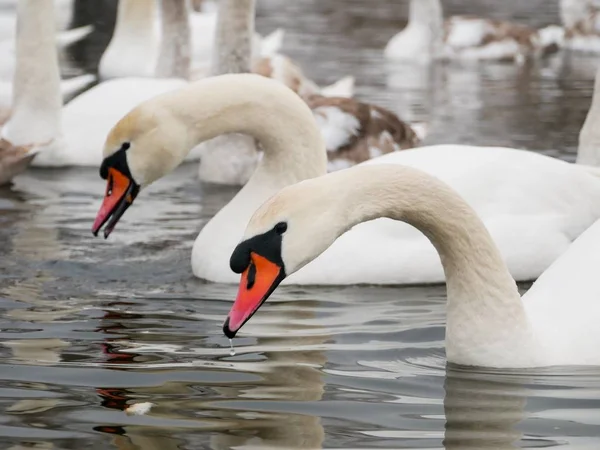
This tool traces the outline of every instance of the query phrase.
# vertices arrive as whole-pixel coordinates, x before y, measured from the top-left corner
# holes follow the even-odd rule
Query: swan
[[[17,175],[25,170],[35,156],[61,143],[60,136],[55,133],[60,121],[60,117],[52,113],[62,105],[60,86],[60,79],[57,53],[53,41],[55,25],[53,19],[53,7],[52,0],[20,0],[17,9],[19,32],[16,42],[17,63],[14,76],[14,88],[10,118],[3,126],[0,137],[0,184],[7,184]]]
[[[521,63],[532,57],[538,57],[562,44],[563,27],[551,26],[538,30],[520,24],[468,16],[454,16],[444,21],[441,0],[411,0],[410,5],[409,22],[405,29],[393,36],[385,47],[384,53],[387,58],[397,60],[412,60],[427,62],[433,59],[500,60],[507,60]]]
[[[310,108],[294,92],[277,82],[254,74],[228,74],[203,80],[144,102],[120,120],[109,133],[104,147],[101,174],[107,181],[107,192],[92,228],[95,235],[108,222],[103,236],[108,236],[140,190],[170,172],[183,161],[188,151],[199,143],[226,133],[239,132],[250,135],[261,143],[263,156],[247,185],[200,230],[192,251],[192,270],[197,277],[216,282],[236,283],[236,275],[229,270],[228,259],[253,212],[267,199],[287,185],[325,174],[327,169],[325,143]],[[499,248],[513,277],[519,280],[534,280],[565,250],[574,239],[600,217],[600,173],[598,169],[569,163],[536,153],[516,149],[454,145],[438,145],[395,152],[370,160],[363,164],[399,164],[418,168],[440,178],[459,192],[483,219]],[[435,249],[423,236],[406,224],[381,219],[357,226],[337,241],[329,250],[286,281],[295,284],[407,284],[444,282],[444,274]],[[401,252],[389,253],[391,248],[402,248]],[[388,255],[382,262],[381,253]]]
[[[252,72],[274,79],[288,86],[308,103],[325,138],[329,160],[328,169],[332,171],[349,167],[373,157],[393,151],[418,146],[425,135],[424,128],[407,124],[389,110],[345,97],[353,94],[353,77],[346,77],[329,87],[322,89],[304,76],[299,68],[285,56],[277,54],[253,64],[252,51],[252,37],[254,30],[255,0],[221,0],[219,6],[212,74],[241,73]],[[202,181],[221,184],[242,185],[247,182],[261,157],[260,149],[252,137],[238,134],[228,134],[200,144],[197,149],[202,154],[199,170],[199,177]],[[329,98],[322,94],[337,95]]]
[[[572,51],[587,53],[600,53],[600,8],[591,0],[560,0],[560,11],[561,21],[564,28],[564,47]]]
[[[600,329],[596,326],[600,316],[600,287],[595,270],[600,262],[600,220],[596,222],[575,241],[568,250],[547,269],[522,299],[500,251],[477,213],[454,189],[432,176],[415,168],[398,165],[366,165],[300,182],[287,187],[271,198],[254,213],[240,242],[232,253],[230,262],[232,271],[242,274],[238,294],[224,325],[224,332],[231,339],[245,322],[254,314],[282,280],[306,266],[356,225],[381,218],[408,223],[424,235],[435,248],[443,265],[447,288],[446,352],[448,361],[459,365],[505,368],[523,368],[560,365],[600,365]],[[352,259],[341,260],[338,265],[353,265],[362,260],[363,255],[358,248]],[[388,259],[391,252],[405,252],[400,246],[378,254],[381,261]]]

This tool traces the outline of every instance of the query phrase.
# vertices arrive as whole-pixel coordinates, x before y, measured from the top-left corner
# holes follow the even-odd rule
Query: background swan
[[[101,79],[106,79],[124,77],[155,77],[159,48],[159,18],[156,0],[119,0],[116,22],[111,40],[100,60],[98,70]]]
[[[540,278],[522,300],[501,254],[483,223],[472,208],[449,186],[422,171],[403,166],[369,165],[355,168],[302,182],[284,189],[261,206],[252,217],[240,243],[231,255],[231,269],[242,274],[238,295],[224,326],[224,333],[231,338],[269,296],[275,287],[288,275],[292,275],[320,255],[348,230],[359,224],[383,217],[412,225],[431,241],[443,264],[447,287],[446,353],[449,362],[472,366],[515,368],[563,365],[600,365],[600,331],[596,324],[600,317],[600,286],[594,269],[600,261],[600,221],[592,226]],[[355,265],[364,255],[358,250],[352,259],[340,260],[340,265]],[[404,253],[404,247],[400,246],[378,254],[382,261],[388,260],[391,252]]]
[[[411,0],[409,20],[406,28],[392,37],[386,46],[384,53],[387,58],[399,60],[412,60],[426,62],[435,59],[504,60],[522,62],[526,59],[540,56],[550,49],[555,49],[562,44],[563,32],[561,27],[551,26],[538,30],[520,24],[468,16],[453,16],[444,21],[441,0]]]
[[[53,19],[53,0],[21,0],[18,4],[19,35],[16,41],[17,63],[14,78],[14,87],[11,117],[1,130],[0,151],[0,184],[6,183],[21,172],[25,170],[35,155],[61,145],[60,135],[56,135],[56,129],[60,127],[60,116],[53,114],[62,105],[58,59],[54,43],[55,25]]]
[[[290,90],[263,77],[246,74],[213,77],[145,102],[123,118],[110,132],[104,148],[105,177],[111,168],[123,174],[117,176],[121,184],[121,190],[114,188],[106,199],[93,228],[95,233],[113,216],[104,235],[108,235],[133,198],[125,195],[128,189],[142,188],[168,173],[183,161],[188,151],[198,143],[226,133],[243,132],[260,141],[264,152],[256,170],[242,190],[204,226],[195,242],[192,252],[192,268],[195,275],[211,281],[233,283],[237,281],[228,264],[229,257],[252,213],[267,199],[284,186],[326,173],[326,154],[324,142],[310,109]],[[372,160],[364,164],[401,164],[421,169],[451,185],[481,216],[501,251],[511,273],[518,280],[533,280],[567,249],[571,242],[600,216],[600,179],[598,171],[531,152],[504,148],[446,145],[421,148],[392,153]],[[353,284],[364,283],[389,284],[442,282],[444,277],[437,253],[425,238],[408,225],[382,219],[358,226],[338,240],[327,252],[287,281],[297,284]],[[382,262],[381,253],[389,255]],[[402,253],[391,249],[402,248]]]

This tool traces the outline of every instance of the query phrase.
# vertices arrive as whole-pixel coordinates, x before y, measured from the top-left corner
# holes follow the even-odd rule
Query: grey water
[[[90,229],[105,188],[95,169],[30,170],[0,193],[0,449],[188,449],[337,448],[502,449],[531,448],[600,449],[600,368],[553,368],[528,372],[471,370],[446,365],[444,349],[445,287],[290,287],[280,288],[235,340],[235,356],[220,329],[237,287],[203,282],[193,277],[189,262],[192,243],[200,228],[235,194],[235,189],[198,184],[195,165],[186,165],[142,193],[108,240],[91,237]],[[380,52],[388,39],[406,22],[408,0],[258,0],[257,28],[262,34],[283,26],[287,31],[284,51],[301,63],[305,73],[324,85],[350,73],[357,78],[357,97],[391,108],[407,120],[428,123],[430,132],[427,142],[504,145],[538,151],[572,161],[579,132],[589,106],[598,58],[561,56],[520,67],[502,64],[446,64],[426,70],[385,62]],[[558,22],[557,2],[545,0],[445,0],[446,14],[470,13],[517,20],[537,26]],[[95,67],[106,38],[106,24],[114,23],[114,2],[94,0],[98,32],[72,54],[74,67]],[[128,414],[125,410],[135,403],[152,403],[145,415]],[[79,14],[92,1],[78,1]]]

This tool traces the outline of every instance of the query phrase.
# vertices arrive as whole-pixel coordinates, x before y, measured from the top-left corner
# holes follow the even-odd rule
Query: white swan
[[[406,28],[392,37],[386,46],[384,53],[387,58],[398,60],[411,60],[427,62],[433,59],[502,60],[510,60],[520,63],[529,58],[540,56],[551,49],[555,49],[562,44],[563,28],[556,26],[551,26],[538,30],[520,24],[468,16],[454,16],[444,21],[441,0],[411,0],[409,21]]]
[[[596,325],[600,319],[600,283],[595,270],[600,262],[600,221],[590,228],[539,279],[522,299],[499,250],[481,219],[463,198],[448,185],[422,171],[399,165],[371,165],[354,168],[305,181],[285,188],[260,207],[252,217],[240,243],[231,255],[231,269],[242,274],[238,295],[224,326],[224,333],[231,339],[284,278],[293,274],[322,254],[348,231],[359,224],[381,218],[405,222],[416,228],[433,244],[443,264],[447,287],[446,353],[448,361],[463,365],[508,368],[517,368],[562,365],[600,365],[600,328]],[[352,256],[338,262],[338,268],[360,264],[370,243],[364,242],[365,253],[358,247]],[[391,258],[391,254],[404,252],[406,248],[399,243],[378,254],[382,265]]]
[[[600,53],[600,8],[591,0],[560,0],[560,11],[561,21],[564,28],[564,47],[572,51],[587,53]]]
[[[241,74],[214,77],[144,102],[121,120],[111,131],[105,143],[103,169],[112,186],[93,227],[95,233],[112,217],[105,232],[106,237],[135,196],[124,196],[128,189],[136,192],[169,172],[182,161],[189,150],[198,143],[225,133],[242,132],[251,135],[261,143],[264,153],[256,170],[242,190],[204,226],[195,242],[192,252],[192,268],[195,275],[211,281],[233,283],[237,278],[229,269],[229,257],[253,211],[283,186],[325,174],[327,162],[324,142],[310,109],[300,98],[280,84],[256,75]],[[371,160],[367,164],[401,164],[419,168],[443,180],[459,192],[483,219],[499,247],[512,275],[519,280],[534,280],[559,256],[567,249],[570,243],[600,216],[600,178],[597,170],[521,150],[454,145],[442,145],[396,152]],[[290,278],[289,282],[299,284],[351,284],[366,283],[391,284],[443,282],[444,275],[435,249],[425,238],[408,225],[383,219],[358,226],[341,238],[324,254]]]

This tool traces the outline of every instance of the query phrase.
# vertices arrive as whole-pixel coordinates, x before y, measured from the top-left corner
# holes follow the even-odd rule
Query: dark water
[[[445,288],[400,288],[350,287],[313,289],[288,287],[279,290],[236,340],[236,356],[230,356],[228,342],[219,332],[236,287],[204,283],[192,277],[189,261],[192,242],[200,228],[236,191],[197,184],[195,166],[189,165],[143,192],[109,240],[93,239],[89,231],[104,188],[96,170],[31,171],[17,179],[13,188],[0,190],[0,406],[0,449],[146,449],[369,448],[486,449],[543,448],[596,449],[600,447],[600,369],[559,369],[522,373],[475,372],[446,366],[444,352]],[[422,72],[402,65],[387,65],[381,57],[381,47],[405,20],[407,1],[379,0],[259,0],[258,29],[264,33],[283,25],[288,31],[285,48],[317,82],[327,83],[349,73],[356,75],[359,97],[390,107],[408,119],[430,123],[430,142],[497,144],[543,150],[569,159],[575,152],[578,132],[590,102],[595,58],[556,59],[520,68],[503,65],[449,65]],[[462,2],[446,1],[447,13],[478,13],[543,25],[558,20],[555,2],[532,0]],[[128,415],[123,412],[131,403],[153,402],[154,406],[145,416]]]

